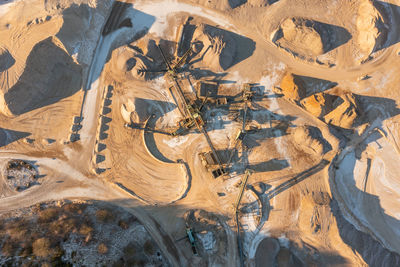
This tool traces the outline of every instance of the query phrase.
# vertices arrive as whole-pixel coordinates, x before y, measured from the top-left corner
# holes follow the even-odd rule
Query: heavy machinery
[[[198,252],[196,244],[196,239],[194,233],[195,233],[192,228],[191,229],[187,223],[186,226],[186,236],[181,238],[175,241],[178,242],[182,240],[187,239],[188,239],[189,243],[190,242],[193,254],[197,256],[198,254]]]
[[[246,124],[247,116],[248,105],[248,101],[251,101],[251,99],[253,95],[250,84],[246,83],[243,88],[242,97],[242,98],[244,102],[243,113],[242,126],[241,128],[236,135],[234,143],[233,148],[230,155],[228,159],[227,165],[229,165],[231,162],[235,152],[237,151],[239,145],[241,145],[244,138],[247,132],[245,128]]]
[[[168,73],[171,77],[176,78],[178,74],[179,69],[182,67],[192,52],[191,46],[179,60],[177,60],[175,64],[170,64],[170,63],[167,59],[160,45],[158,44],[157,46],[163,59],[166,66],[166,69],[158,70],[149,70],[147,69],[139,70],[139,72],[156,72],[154,73],[161,72],[159,73],[164,72]]]
[[[187,113],[192,114],[178,122],[177,125],[179,128],[171,134],[175,136],[183,134],[198,125],[203,126],[204,124],[200,111],[195,107],[193,105],[189,105],[186,107]]]
[[[236,200],[234,205],[235,211],[235,213],[239,213],[239,208],[241,200],[243,196],[244,191],[246,187],[248,179],[251,174],[251,170],[247,169],[246,168],[245,174],[241,181],[240,186],[240,191],[238,196]]]
[[[162,51],[161,47],[159,47],[162,54],[165,62],[169,69],[169,73],[170,73],[169,77],[173,80],[173,84],[176,91],[184,106],[184,110],[183,113],[185,122],[190,126],[193,122],[198,130],[203,133],[217,163],[219,168],[212,172],[214,178],[216,178],[226,173],[226,172],[217,153],[207,132],[205,128],[205,123],[202,117],[200,110],[193,104],[188,103],[182,90],[178,82],[176,72],[179,67],[181,63],[183,58],[187,58],[189,50],[176,65],[172,68],[168,62]],[[179,108],[179,102],[176,102],[176,104]]]
[[[241,266],[244,266],[244,260],[243,249],[241,240],[240,233],[239,210],[240,203],[247,185],[248,179],[251,174],[251,170],[246,169],[245,174],[241,181],[239,194],[236,200],[234,205],[235,213],[235,217],[237,228],[237,241],[240,259],[241,261]]]
[[[178,123],[179,129],[175,131],[172,135],[176,135],[181,134],[195,126],[205,137],[208,144],[219,167],[219,168],[212,172],[214,177],[216,178],[226,173],[226,172],[208,134],[205,128],[205,123],[202,117],[201,108],[196,107],[194,103],[192,104],[188,102],[178,81],[178,72],[179,70],[191,53],[192,51],[191,46],[189,49],[177,63],[173,66],[169,63],[160,45],[158,45],[161,54],[167,68],[167,69],[159,71],[152,71],[155,72],[167,72],[169,77],[173,84],[173,86],[180,100],[179,102],[170,88],[170,91],[175,102],[175,103],[182,114],[184,118]]]

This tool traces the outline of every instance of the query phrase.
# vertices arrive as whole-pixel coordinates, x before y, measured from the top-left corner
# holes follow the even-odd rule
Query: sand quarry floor
[[[41,203],[65,199],[82,199],[111,202],[128,210],[143,224],[171,266],[400,266],[400,121],[398,105],[400,98],[400,2],[396,0],[369,1],[363,0],[142,0],[135,1],[57,0],[0,1],[0,161],[2,172],[0,183],[0,212],[4,213]],[[171,134],[178,129],[177,123],[185,117],[186,108],[184,100],[200,109],[206,132],[227,173],[215,179],[211,172],[218,166],[205,166],[199,154],[211,151],[205,135],[196,126],[178,135]],[[20,159],[31,163],[39,174],[36,182],[24,190],[16,190],[7,179],[6,166],[11,159]],[[175,241],[185,235],[186,224],[194,230],[198,255],[194,255],[188,240]],[[157,46],[161,47],[173,68],[190,48],[189,54],[175,70],[176,76],[164,71],[167,67]],[[234,207],[246,169],[250,172],[236,218]],[[246,102],[242,92],[248,83],[252,96]],[[235,140],[243,124],[245,129],[244,140]]]

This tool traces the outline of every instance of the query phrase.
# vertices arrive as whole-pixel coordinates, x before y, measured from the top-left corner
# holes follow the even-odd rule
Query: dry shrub
[[[115,267],[122,267],[126,266],[125,263],[125,262],[121,257],[120,259],[113,263],[112,266]]]
[[[106,223],[111,222],[113,217],[111,212],[107,210],[103,209],[96,211],[96,217],[98,220]]]
[[[59,214],[59,209],[57,208],[47,208],[47,209],[40,211],[38,215],[38,221],[42,223],[46,222],[50,222],[56,220]]]
[[[132,258],[128,260],[127,259],[126,265],[129,266],[136,266],[141,267],[146,265],[146,261],[144,259],[140,258]]]
[[[86,224],[84,224],[80,227],[79,232],[80,234],[85,236],[91,234],[93,230],[93,228],[85,223]]]
[[[145,253],[148,255],[152,255],[154,252],[154,247],[153,243],[149,240],[147,240],[144,244],[143,248]]]
[[[41,239],[37,239],[33,244],[33,253],[38,257],[43,257],[43,258],[47,257],[52,254],[51,247],[51,243],[49,239],[47,238],[39,238]]]
[[[9,238],[4,242],[4,243],[1,249],[1,255],[8,256],[6,257],[15,256],[17,248],[18,248],[18,244],[15,243],[15,241]]]
[[[87,205],[85,204],[72,203],[68,203],[63,206],[63,209],[68,212],[78,214],[82,214],[85,209],[86,209]]]
[[[64,228],[64,232],[67,233],[77,232],[78,226],[79,228],[80,222],[75,218],[69,218],[59,223],[62,223]]]
[[[23,257],[27,257],[31,255],[32,255],[33,251],[32,244],[33,243],[27,242],[22,246],[24,246],[22,250],[20,251],[19,256]]]
[[[137,250],[135,244],[131,242],[131,243],[128,244],[123,250],[125,258],[128,258],[136,254]]]
[[[62,221],[53,221],[49,226],[48,228],[51,234],[56,235],[64,235],[65,231],[64,230],[64,222]]]
[[[33,242],[32,250],[34,255],[38,257],[45,258],[46,258],[53,262],[54,261],[59,261],[61,256],[62,256],[63,252],[60,246],[52,244],[52,242],[47,238],[43,237],[38,239]]]
[[[17,240],[21,240],[25,238],[27,234],[27,228],[30,226],[24,222],[20,221],[18,222],[17,222],[13,225],[8,227],[7,232],[13,239]]]
[[[133,216],[129,216],[127,223],[129,225],[130,225],[137,221],[137,218]]]
[[[101,254],[106,254],[108,252],[108,248],[104,243],[100,243],[98,246],[98,252]]]
[[[127,222],[123,220],[120,220],[118,223],[119,227],[120,227],[125,230],[129,228],[129,226]]]

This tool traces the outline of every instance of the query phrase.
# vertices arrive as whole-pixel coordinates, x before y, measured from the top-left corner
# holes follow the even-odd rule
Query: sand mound
[[[301,105],[309,112],[313,115],[317,117],[321,118],[326,114],[333,110],[334,108],[333,106],[338,97],[336,96],[323,93],[318,93],[313,95],[312,95],[301,101]]]
[[[323,93],[318,93],[313,95],[302,100],[300,104],[308,111],[313,115],[321,119],[327,123],[340,127],[345,128],[351,128],[359,112],[355,97],[350,93],[346,93],[339,96]]]
[[[134,51],[125,47],[122,47],[113,52],[112,61],[112,65],[111,70],[115,78],[121,81],[124,81],[128,79],[147,80],[151,78],[155,73],[145,72],[145,70],[151,70],[155,69],[154,63],[152,59],[144,55],[140,52]]]
[[[50,37],[35,45],[27,59],[26,65],[25,69],[18,82],[0,97],[1,110],[4,114],[9,116],[22,114],[31,110],[54,103],[61,99],[71,95],[81,88],[81,68],[69,55],[56,37]]]
[[[126,123],[138,122],[139,120],[138,114],[137,114],[135,105],[134,104],[132,100],[128,99],[126,104],[122,104],[121,107],[121,114],[123,118]]]
[[[236,52],[237,48],[234,39],[230,36],[228,32],[218,28],[208,25],[201,24],[195,31],[193,37],[194,43],[202,43],[202,49],[200,53],[206,52],[203,60],[204,64],[208,66],[210,70],[217,72],[225,71],[226,70],[233,65]]]
[[[364,56],[363,60],[366,58],[378,48],[386,41],[387,34],[387,30],[385,26],[383,18],[379,12],[374,5],[372,1],[368,0],[362,0],[358,10],[358,14],[356,24],[358,34],[356,40],[357,38],[357,43],[361,52]]]
[[[341,27],[316,21],[297,17],[289,18],[283,21],[278,28],[271,36],[273,42],[279,47],[281,47],[290,53],[301,58],[310,61],[316,61],[318,56],[325,54],[350,40],[351,36],[347,30]]]
[[[326,123],[338,126],[344,128],[351,128],[358,114],[358,106],[355,97],[351,93],[343,95],[339,98],[333,103],[333,107],[335,107],[331,112],[324,116],[324,119]]]
[[[305,97],[306,95],[305,83],[301,80],[301,78],[291,73],[287,73],[283,78],[280,84],[280,88],[278,89],[279,93],[283,94],[288,99],[297,101]]]
[[[292,134],[295,146],[299,148],[309,154],[313,154],[320,155],[324,154],[330,150],[331,148],[330,144],[325,140],[321,132],[318,128],[311,126],[306,125],[306,126],[297,127],[292,132]]]
[[[274,43],[282,47],[290,50],[297,54],[311,56],[316,56],[324,54],[324,44],[321,36],[317,30],[313,21],[307,20],[300,18],[288,18],[281,24],[273,39]]]

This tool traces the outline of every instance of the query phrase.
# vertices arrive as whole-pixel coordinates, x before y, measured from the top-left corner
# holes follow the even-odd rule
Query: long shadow
[[[243,140],[243,144],[248,148],[251,149],[256,147],[261,146],[260,142],[261,140],[261,142],[266,140],[266,138],[272,138],[281,137],[289,134],[288,133],[287,129],[289,128],[283,129],[279,127],[273,127],[271,128],[265,128],[259,129],[252,131],[247,132],[247,133]]]
[[[255,267],[274,266],[294,266],[298,267],[309,266],[347,266],[351,263],[345,258],[338,253],[330,252],[324,252],[318,250],[310,244],[302,242],[301,248],[298,244],[291,242],[289,248],[288,248],[279,242],[279,238],[275,237],[266,237],[258,245],[255,255]]]
[[[337,83],[328,80],[320,79],[312,77],[293,74],[296,83],[296,79],[300,80],[304,85],[306,92],[305,98],[306,97],[313,95],[313,94],[323,92],[337,86]]]
[[[188,176],[188,180],[187,187],[185,191],[180,198],[173,202],[175,202],[185,198],[189,192],[191,188],[192,184],[192,174],[189,166],[187,162],[183,161],[182,159],[178,159],[177,162],[178,163],[183,164],[183,165],[185,168]]]
[[[235,8],[240,6],[248,2],[246,1],[248,0],[228,0],[228,2],[231,8]]]
[[[362,110],[362,115],[354,122],[353,126],[356,127],[366,122],[370,122],[374,121],[378,119],[383,120],[393,117],[400,114],[400,110],[395,100],[387,98],[379,97],[375,97],[359,95],[354,95],[357,103],[360,107],[361,112]]]
[[[395,266],[400,266],[400,254],[388,250],[374,237],[361,231],[357,230],[355,226],[346,219],[343,214],[334,194],[331,203],[331,210],[336,219],[340,235],[343,241],[353,249],[359,253],[366,263],[370,266],[388,267]],[[375,217],[367,219],[361,218],[357,210],[357,214],[351,214],[361,221],[372,221],[377,222],[377,220],[381,221],[380,225],[385,228],[385,233],[393,232],[394,235],[400,225],[400,220],[397,219],[385,213],[385,211],[381,206],[379,197],[365,192],[359,189],[355,184],[355,179],[353,175],[355,166],[355,157],[350,160],[346,160],[346,165],[339,168],[347,170],[342,179],[348,181],[344,186],[352,196],[352,199],[357,199],[357,201],[351,201],[353,208],[357,209],[364,204],[368,202],[368,214],[380,214],[381,218]],[[333,178],[331,177],[329,181],[332,187],[337,187],[333,183],[333,179],[338,179],[337,177]],[[393,238],[396,236],[389,236],[386,234],[387,237]]]
[[[0,49],[0,72],[2,72],[10,68],[15,64],[15,60],[11,54],[7,49],[1,48]]]
[[[2,147],[14,142],[22,138],[24,138],[30,135],[30,133],[26,132],[16,131],[8,129],[0,128],[0,147]]]
[[[373,3],[376,8],[384,17],[384,19],[390,21],[391,17],[398,17],[398,14],[400,14],[400,6],[389,3],[374,0]],[[389,32],[388,33],[382,32],[383,36],[382,37],[385,41],[384,43],[379,45],[374,48],[374,52],[387,48],[396,44],[400,42],[400,36],[398,32],[394,31],[390,31],[392,29],[393,25],[389,25]],[[394,14],[391,13],[393,12]],[[399,26],[394,26],[397,27]]]
[[[329,163],[330,162],[324,159],[323,159],[316,165],[298,174],[294,177],[283,183],[279,185],[267,193],[268,198],[271,199],[281,193],[285,191],[295,185],[301,182],[311,176],[317,173],[326,167]]]
[[[203,69],[195,68],[194,69],[190,69],[190,72],[193,77],[197,80],[199,80],[203,78],[208,78],[212,77],[214,79],[210,79],[210,81],[222,83],[223,82],[222,79],[228,74],[226,73],[217,73],[207,69]]]
[[[11,112],[16,115],[20,115],[38,108],[55,103],[62,99],[72,95],[81,88],[82,74],[82,67],[76,64],[73,60],[57,43],[51,36],[35,45],[27,59],[24,71],[18,81],[4,96],[6,102]]]
[[[225,40],[226,46],[222,51],[220,57],[224,59],[220,63],[223,70],[226,70],[231,67],[246,59],[252,55],[255,49],[255,42],[249,38],[229,31],[225,30],[209,25],[204,25],[204,32],[208,34],[212,38],[218,37],[222,38],[224,42]],[[230,55],[225,53],[230,53],[234,51],[235,55],[230,59]]]
[[[95,13],[95,9],[90,7],[86,4],[76,5],[78,4],[72,4],[71,6],[63,10],[62,17],[63,15],[63,24],[59,31],[56,35],[63,44],[66,49],[70,55],[76,53],[75,49],[76,43],[81,41],[84,37],[85,31],[88,29],[83,25],[88,25],[90,22],[91,14]],[[81,55],[78,54],[77,60],[81,64]]]
[[[131,42],[137,41],[145,35],[154,22],[155,18],[138,10],[134,9],[132,4],[128,4],[120,1],[115,1],[106,22],[102,28],[101,34],[104,39],[99,39],[93,52],[87,79],[81,89],[84,91],[79,118],[79,126],[83,118],[83,110],[86,100],[88,90],[90,90],[92,81],[96,81],[101,74],[103,67],[111,58],[111,52],[119,47]],[[64,23],[57,36],[64,44],[68,51],[72,54],[71,51],[77,52],[78,63],[80,62],[80,58],[87,58],[87,51],[75,50],[74,44],[68,44],[68,38],[71,32],[83,35],[87,30],[78,23],[74,23],[81,20],[76,16],[70,20],[69,16],[78,12],[86,13],[92,10],[85,4],[79,5],[73,5],[63,11]],[[113,42],[105,43],[104,40],[115,31],[124,27],[132,27],[132,30],[117,42]]]
[[[282,170],[288,167],[289,167],[289,165],[288,161],[284,159],[285,160],[276,159],[272,159],[270,160],[265,162],[250,164],[247,168],[252,170],[256,172],[262,172],[277,171]]]
[[[184,25],[182,29],[180,40],[178,42],[177,55],[180,57],[182,57],[186,51],[188,51],[191,47],[191,41],[193,37],[194,31],[195,33],[196,26],[192,24],[190,24],[190,21],[194,18],[190,17],[189,17]]]
[[[295,116],[287,115],[283,115],[273,112],[262,106],[256,103],[252,102],[252,106],[255,108],[249,108],[249,113],[252,119],[261,124],[267,123],[268,122],[272,120],[275,121],[280,121],[284,122],[289,123],[295,120],[296,118]]]
[[[385,267],[400,266],[400,255],[396,253],[390,251],[385,248],[377,241],[369,235],[356,229],[354,225],[347,221],[347,220],[343,215],[340,209],[336,200],[332,198],[331,205],[331,210],[336,219],[337,225],[341,239],[354,250],[358,252],[366,263],[370,266]],[[377,198],[375,200],[379,202]]]
[[[161,117],[177,108],[177,106],[173,103],[165,101],[154,100],[141,98],[135,98],[135,110],[141,120],[148,117],[148,116],[153,114],[160,118]]]
[[[177,107],[172,103],[164,101],[150,100],[148,99],[136,98],[135,101],[136,112],[138,112],[138,116],[142,119],[147,117],[150,115],[144,128],[144,132],[145,146],[147,147],[154,157],[163,162],[170,163],[175,163],[174,161],[164,156],[158,148],[155,140],[154,135],[155,131],[151,130],[156,127],[156,122],[165,114],[175,109]]]

